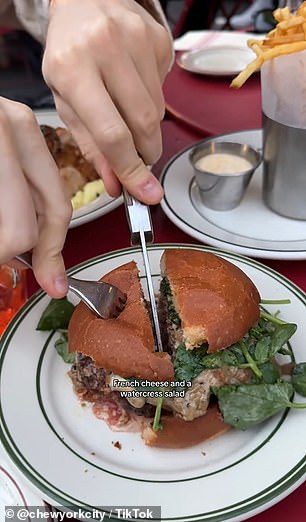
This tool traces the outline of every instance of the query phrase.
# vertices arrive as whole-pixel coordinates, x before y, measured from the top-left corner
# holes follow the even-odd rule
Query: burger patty
[[[141,407],[135,407],[125,398],[120,395],[120,392],[115,391],[106,384],[106,371],[102,368],[98,368],[96,367],[92,358],[81,353],[77,353],[75,362],[70,371],[70,376],[74,384],[75,390],[79,390],[83,388],[89,391],[95,392],[99,392],[99,398],[107,397],[108,398],[110,394],[117,397],[118,402],[127,412],[134,413],[137,415],[147,417],[154,417],[155,411],[155,406],[150,404],[146,403]],[[95,400],[97,397],[97,393],[95,393]]]
[[[103,392],[106,386],[106,372],[104,369],[96,367],[93,360],[88,356],[84,355],[80,353],[77,353],[75,362],[71,369],[75,376],[78,382],[84,386],[87,390],[98,391]]]

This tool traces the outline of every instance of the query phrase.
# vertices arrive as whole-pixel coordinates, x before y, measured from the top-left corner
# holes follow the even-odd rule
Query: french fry
[[[303,32],[298,34],[291,35],[285,36],[279,36],[272,40],[264,40],[263,43],[264,48],[266,49],[270,47],[274,47],[280,45],[295,42],[301,41],[305,40],[305,36]],[[305,29],[306,31],[306,26]]]
[[[287,44],[284,44],[274,48],[272,48],[268,50],[262,55],[263,57],[264,62],[272,59],[279,56],[286,55],[298,52],[306,49],[306,41],[302,41],[304,42],[295,42]]]
[[[256,57],[240,74],[232,80],[231,87],[236,88],[240,88],[254,72],[255,72],[267,61],[282,56],[306,50],[306,0],[300,6],[295,14],[291,13],[288,7],[276,9],[273,13],[274,18],[278,22],[275,28],[268,33],[264,40],[249,39],[246,44],[251,48],[256,55]]]
[[[290,8],[286,7],[282,9],[280,8],[276,8],[278,9],[274,10],[273,15],[276,21],[279,22],[289,18],[291,14],[289,9]]]
[[[291,19],[282,21],[278,24],[278,28],[283,31],[287,31],[286,30],[303,24],[305,20],[303,17],[292,17]]]
[[[251,47],[253,51],[257,56],[261,56],[263,53],[263,51],[262,46],[259,45],[254,43]]]
[[[264,62],[263,54],[259,56],[244,69],[239,75],[234,78],[230,85],[230,87],[238,89],[239,88],[246,82],[248,78],[262,66]]]

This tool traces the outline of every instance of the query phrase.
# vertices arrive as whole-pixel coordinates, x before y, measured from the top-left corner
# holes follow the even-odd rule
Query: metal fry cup
[[[229,142],[210,141],[197,144],[188,155],[193,168],[195,176],[195,180],[198,187],[201,199],[204,205],[212,209],[221,211],[230,210],[238,206],[245,192],[254,172],[261,162],[261,156],[259,152],[248,145],[244,144]]]

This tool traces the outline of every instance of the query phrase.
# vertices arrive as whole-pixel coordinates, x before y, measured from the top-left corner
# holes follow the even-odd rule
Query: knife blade
[[[150,264],[147,249],[147,243],[152,243],[154,238],[151,217],[149,207],[137,200],[125,189],[123,189],[123,193],[127,217],[131,233],[131,244],[134,246],[139,245],[141,246],[145,270],[152,315],[153,324],[157,348],[159,352],[163,351],[162,341],[157,309],[156,304],[152,278]]]

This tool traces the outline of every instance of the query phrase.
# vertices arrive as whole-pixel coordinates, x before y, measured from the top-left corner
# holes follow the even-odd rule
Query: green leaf
[[[75,307],[72,303],[68,301],[66,297],[60,299],[52,299],[44,311],[39,321],[36,329],[42,331],[47,331],[63,329],[67,329],[71,317]]]
[[[177,349],[175,358],[174,363],[175,376],[175,380],[182,381],[192,381],[203,369],[203,365],[202,361],[207,349],[207,345],[191,350],[186,350],[185,344],[181,344]]]
[[[59,339],[57,339],[54,345],[57,352],[62,358],[63,359],[65,363],[72,364],[75,362],[75,352],[69,352],[68,345],[68,338],[67,333],[62,333]]]
[[[284,323],[280,324],[273,324],[273,330],[267,335],[263,335],[258,341],[255,346],[253,353],[254,358],[258,364],[262,364],[267,362],[271,360],[276,354],[282,350],[283,346],[287,344],[289,340],[295,332],[297,327],[295,324],[289,323]]]
[[[272,336],[272,351],[271,355],[275,355],[289,340],[295,332],[297,328],[297,325],[292,323],[283,323],[285,324],[275,326],[275,330]]]
[[[250,351],[248,351],[247,343],[243,340],[239,342],[239,344],[242,352],[250,368],[256,376],[257,378],[262,379],[262,374],[260,370],[257,365],[257,363],[253,358]]]
[[[202,362],[202,369],[211,369],[220,368],[226,366],[239,366],[240,363],[244,363],[245,360],[241,352],[236,349],[229,348],[221,351],[210,354],[203,357]]]
[[[273,384],[277,382],[280,378],[280,374],[279,370],[275,367],[271,361],[268,361],[264,363],[259,365],[258,366],[262,375],[262,381],[265,383],[269,384]]]
[[[222,414],[225,422],[238,429],[245,430],[261,422],[283,410],[291,405],[290,400],[293,393],[293,388],[291,384],[286,382],[271,384],[252,384],[233,386],[235,385],[229,385],[218,388],[213,388],[213,392],[217,397]]]
[[[254,357],[258,364],[261,364],[266,362],[270,360],[271,346],[271,337],[267,335],[267,336],[262,337],[256,344],[254,352]]]
[[[167,301],[168,307],[169,317],[172,323],[173,323],[178,326],[180,326],[181,322],[180,318],[177,312],[173,301],[173,297],[171,289],[170,284],[167,278],[163,278],[160,285],[160,289],[161,293],[165,295]]]
[[[175,377],[178,380],[192,381],[202,370],[211,369],[233,366],[243,368],[249,368],[254,372],[253,381],[271,384],[275,383],[279,377],[279,373],[273,366],[272,361],[277,352],[286,350],[286,354],[289,348],[288,341],[296,330],[296,325],[281,321],[266,313],[266,317],[261,317],[257,325],[251,328],[242,340],[225,349],[211,354],[207,354],[207,348],[205,344],[203,347],[192,350],[186,350],[185,345],[180,345],[177,351],[174,363]]]
[[[306,363],[300,363],[295,366],[295,367],[292,374],[292,383],[295,391],[301,395],[301,396],[306,397]]]

